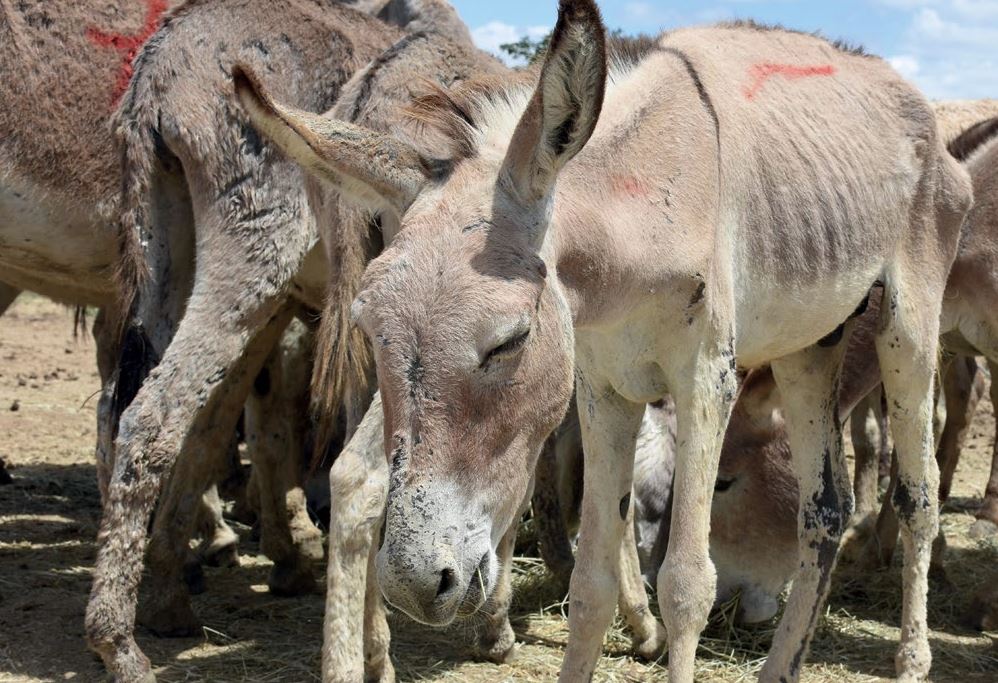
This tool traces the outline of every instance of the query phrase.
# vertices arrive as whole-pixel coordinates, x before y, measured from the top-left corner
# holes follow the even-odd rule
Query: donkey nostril
[[[441,573],[441,577],[437,592],[437,598],[449,592],[456,585],[456,576],[454,570],[449,568],[444,568]]]

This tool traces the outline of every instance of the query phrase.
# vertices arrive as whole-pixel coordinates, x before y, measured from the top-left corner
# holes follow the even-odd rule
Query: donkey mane
[[[851,43],[841,39],[830,39],[820,31],[809,32],[790,28],[777,24],[758,22],[752,19],[738,19],[716,23],[715,25],[720,28],[742,29],[765,32],[780,32],[810,36],[824,41],[840,52],[862,57],[877,58],[871,54],[861,45]]]
[[[962,132],[947,145],[948,152],[956,159],[962,163],[966,162],[977,152],[983,148],[994,139],[998,138],[998,117],[977,122]]]

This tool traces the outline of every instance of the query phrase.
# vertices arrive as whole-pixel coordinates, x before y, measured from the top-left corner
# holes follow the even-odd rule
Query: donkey
[[[284,28],[288,10],[317,12],[309,3],[274,6],[274,15],[246,21],[235,15],[236,2],[180,9],[137,57],[134,77],[126,93],[118,124],[125,147],[126,189],[123,237],[129,257],[124,289],[135,297],[120,364],[118,467],[111,490],[115,504],[106,510],[87,624],[90,641],[114,674],[128,680],[149,677],[149,662],[133,642],[131,625],[142,558],[124,550],[144,542],[149,503],[172,468],[171,513],[155,528],[149,555],[177,558],[191,521],[187,499],[205,478],[202,466],[185,457],[173,468],[174,457],[211,438],[213,431],[233,422],[273,339],[286,324],[293,306],[321,309],[330,278],[347,288],[381,242],[366,216],[341,216],[334,195],[313,185],[305,188],[298,169],[282,159],[248,126],[229,96],[225,70],[237,59],[267,73],[294,72],[295,79],[279,81],[288,98],[311,111],[327,111],[335,98],[351,116],[377,128],[393,125],[391,102],[406,101],[410,85],[422,75],[447,85],[475,74],[505,70],[498,61],[473,49],[469,33],[448,5],[426,15],[412,9],[438,4],[406,2],[412,24],[427,26],[427,16],[453,22],[413,35],[346,8],[328,7],[297,27],[319,41],[302,44]],[[185,631],[197,624],[188,598],[172,572],[154,577],[146,619],[165,629]],[[284,543],[288,555],[276,558],[270,586],[306,586],[311,572],[299,549]],[[198,267],[190,290],[175,280],[175,264],[187,254],[193,248]],[[197,219],[183,224],[166,208],[172,192],[179,192],[188,203],[183,214]],[[357,367],[364,350],[351,347],[344,340],[347,372]],[[335,241],[319,245],[317,225],[330,225]],[[157,340],[169,340],[161,359],[147,355]],[[177,77],[176,63],[199,64],[193,74]],[[226,43],[200,41],[206,32],[222,34]],[[191,296],[180,316],[170,313],[189,291]],[[218,59],[200,57],[204,49],[220,51]],[[252,28],[253,38],[235,39]],[[158,362],[143,384],[141,377]]]
[[[778,611],[779,598],[797,568],[797,490],[779,394],[771,369],[765,367],[749,372],[743,381],[725,433],[711,511],[710,552],[719,576],[715,604],[723,603],[737,593],[741,595],[739,617],[748,624],[768,620]],[[668,544],[676,445],[676,420],[674,403],[670,399],[647,409],[638,436],[635,457],[634,491],[635,529],[642,571],[652,584],[663,561]],[[545,561],[556,573],[570,571],[574,562],[567,535],[577,529],[581,499],[581,475],[584,469],[579,419],[571,412],[542,453],[533,500],[540,545]],[[851,418],[880,381],[873,338],[880,313],[879,289],[874,291],[866,311],[858,317],[843,364],[843,374],[837,401],[840,422]],[[542,464],[546,456],[555,460],[554,472],[545,473]]]
[[[657,581],[669,637],[670,673],[676,681],[692,681],[696,643],[715,595],[715,572],[708,553],[709,514],[723,430],[737,391],[737,366],[754,367],[770,361],[782,396],[799,488],[800,571],[761,678],[797,680],[852,505],[834,399],[846,322],[877,280],[884,283],[886,300],[876,340],[901,461],[898,491],[907,561],[899,674],[904,681],[926,678],[931,661],[925,615],[929,551],[938,524],[931,436],[932,385],[941,297],[971,193],[966,174],[944,151],[929,104],[882,61],[809,36],[745,23],[679,31],[662,38],[656,51],[608,84],[604,26],[592,0],[564,0],[536,88],[521,84],[438,94],[417,111],[425,127],[456,141],[456,158],[430,160],[412,145],[340,122],[327,122],[273,102],[240,70],[235,89],[257,126],[311,171],[336,180],[347,195],[400,218],[402,231],[366,271],[354,316],[373,344],[384,411],[385,452],[390,460],[384,540],[376,562],[381,589],[390,602],[426,624],[442,624],[483,604],[496,585],[496,549],[523,503],[540,446],[564,414],[575,380],[585,451],[585,492],[578,560],[571,582],[570,635],[561,679],[586,680],[593,674],[618,588],[617,556],[631,502],[634,445],[645,403],[673,394],[678,418],[675,489],[669,550]],[[359,539],[369,543],[368,524],[356,519]]]
[[[150,36],[174,1],[150,0],[143,4],[82,2],[56,7],[40,2],[0,3],[0,69],[5,75],[0,94],[0,315],[23,290],[31,290],[76,308],[95,306],[100,309],[93,326],[101,384],[107,386],[114,366],[116,328],[121,317],[114,277],[118,252],[115,226],[120,203],[121,174],[108,122],[130,72],[128,57]],[[206,526],[202,556],[211,563],[230,563],[235,556],[236,535],[223,520],[219,509],[206,501],[201,510]],[[98,486],[103,497],[110,477],[110,438],[105,419],[99,419],[96,458]],[[110,411],[110,395],[104,391],[98,404],[98,415],[103,417]],[[86,318],[78,311],[77,324]]]

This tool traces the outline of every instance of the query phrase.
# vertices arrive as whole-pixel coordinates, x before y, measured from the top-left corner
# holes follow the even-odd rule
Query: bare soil
[[[100,510],[93,463],[96,394],[99,385],[92,340],[72,337],[72,312],[38,297],[23,296],[0,322],[0,459],[5,460],[14,483],[0,487],[0,681],[106,681],[104,669],[85,647],[82,626]],[[245,527],[238,527],[243,537],[241,567],[233,569],[207,569],[208,592],[193,598],[205,628],[198,638],[159,639],[139,629],[137,639],[156,665],[160,681],[317,681],[322,611],[322,595],[285,599],[269,596],[265,586],[269,564]],[[991,406],[981,406],[942,522],[949,538],[948,566],[950,585],[933,587],[930,614],[934,658],[933,680],[957,683],[998,681],[998,648],[993,634],[975,634],[960,627],[961,612],[974,588],[998,579],[998,540],[972,540],[967,535],[986,477],[995,425]],[[517,560],[513,624],[521,642],[514,662],[500,667],[467,659],[468,625],[436,633],[397,619],[393,656],[400,680],[522,681],[555,679],[567,636],[563,598],[537,559],[528,557]],[[862,575],[845,565],[838,571],[831,598],[802,681],[881,681],[891,677],[900,611],[900,579],[897,561],[891,570]],[[753,681],[773,633],[773,625],[737,628],[723,611],[713,619],[700,647],[699,681]],[[628,640],[618,624],[610,633],[597,681],[668,680],[665,664],[636,662],[627,655]]]

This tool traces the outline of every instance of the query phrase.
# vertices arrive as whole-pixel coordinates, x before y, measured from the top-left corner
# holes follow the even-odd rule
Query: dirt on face
[[[99,382],[91,338],[73,339],[71,311],[38,297],[23,295],[0,321],[0,455],[13,482],[0,487],[0,682],[106,680],[104,669],[83,643],[83,622],[100,511],[94,470],[95,412]],[[323,595],[276,599],[265,590],[269,564],[248,528],[235,525],[242,537],[242,566],[234,569],[206,568],[208,592],[194,597],[194,607],[206,626],[198,638],[159,639],[138,627],[138,641],[157,667],[159,681],[318,681]],[[948,538],[948,584],[934,584],[929,602],[934,682],[968,683],[998,680],[998,650],[991,634],[979,635],[960,627],[961,611],[979,584],[998,580],[998,539],[972,540],[967,534],[986,481],[995,429],[992,409],[982,402],[941,523]],[[474,621],[436,632],[395,617],[392,653],[400,681],[499,681],[554,680],[567,641],[566,601],[538,558],[524,555],[516,560],[512,622],[520,643],[514,662],[501,666],[468,659]],[[900,616],[900,577],[898,557],[893,569],[863,574],[844,564],[837,570],[826,618],[821,622],[802,682],[891,680]],[[732,606],[713,617],[698,652],[698,681],[753,681],[771,640],[776,622],[744,628],[731,624]],[[611,629],[596,681],[665,680],[666,662],[647,664],[628,657],[628,640],[619,622]]]

